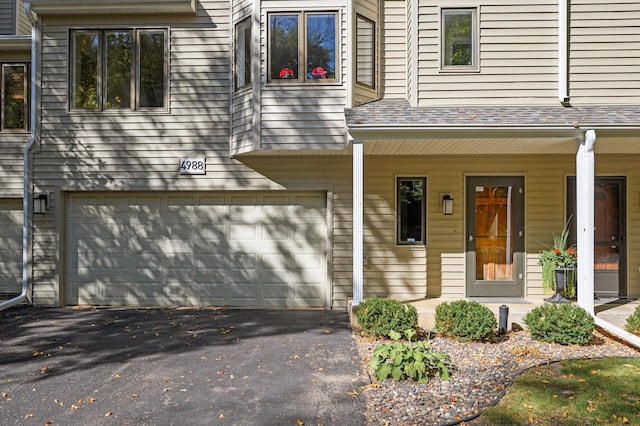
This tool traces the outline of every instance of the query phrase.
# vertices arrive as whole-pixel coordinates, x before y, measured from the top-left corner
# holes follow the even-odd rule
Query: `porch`
[[[490,308],[495,315],[497,320],[499,319],[499,309],[501,305],[505,305],[509,308],[508,317],[508,331],[524,327],[523,318],[530,311],[544,303],[541,299],[531,300],[519,298],[471,298]],[[612,324],[624,329],[627,319],[640,304],[640,300],[631,300],[615,298],[601,298],[594,299],[595,311],[598,317]],[[433,330],[435,323],[435,311],[437,306],[444,302],[451,302],[458,299],[436,298],[425,298],[425,299],[406,301],[405,302],[415,306],[418,312],[418,325],[428,330]]]

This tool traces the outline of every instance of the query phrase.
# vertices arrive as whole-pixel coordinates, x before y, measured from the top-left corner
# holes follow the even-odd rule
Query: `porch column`
[[[595,185],[594,156],[594,147],[596,140],[596,134],[594,130],[587,130],[579,145],[576,160],[576,197],[577,251],[578,255],[577,272],[577,299],[578,305],[590,313],[594,313],[594,190]]]
[[[357,306],[363,301],[363,145],[361,141],[354,141],[352,143],[353,169],[352,183],[353,199],[352,213],[353,251],[353,306]]]

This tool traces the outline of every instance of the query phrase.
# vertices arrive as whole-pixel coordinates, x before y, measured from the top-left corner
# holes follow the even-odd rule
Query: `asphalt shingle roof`
[[[423,126],[427,127],[450,126],[497,126],[512,127],[523,126],[591,128],[617,126],[640,127],[640,106],[577,106],[573,107],[555,106],[476,106],[438,107],[411,107],[407,100],[397,99],[386,99],[368,103],[345,111],[348,127],[367,126]]]

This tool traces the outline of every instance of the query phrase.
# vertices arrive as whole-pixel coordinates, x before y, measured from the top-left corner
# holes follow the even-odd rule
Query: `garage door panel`
[[[120,304],[166,306],[219,305],[234,306],[323,307],[325,303],[326,263],[325,249],[326,243],[326,196],[322,193],[254,193],[240,194],[231,192],[210,194],[199,193],[179,194],[130,194],[111,198],[105,194],[70,194],[68,205],[68,304]],[[294,200],[300,200],[301,205],[291,205]]]

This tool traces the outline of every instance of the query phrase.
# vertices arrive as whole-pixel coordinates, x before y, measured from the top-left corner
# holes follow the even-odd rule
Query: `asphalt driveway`
[[[2,425],[342,425],[360,425],[364,423],[365,401],[359,388],[365,383],[356,346],[345,312],[312,310],[142,309],[92,309],[19,307],[0,312],[0,413]]]

